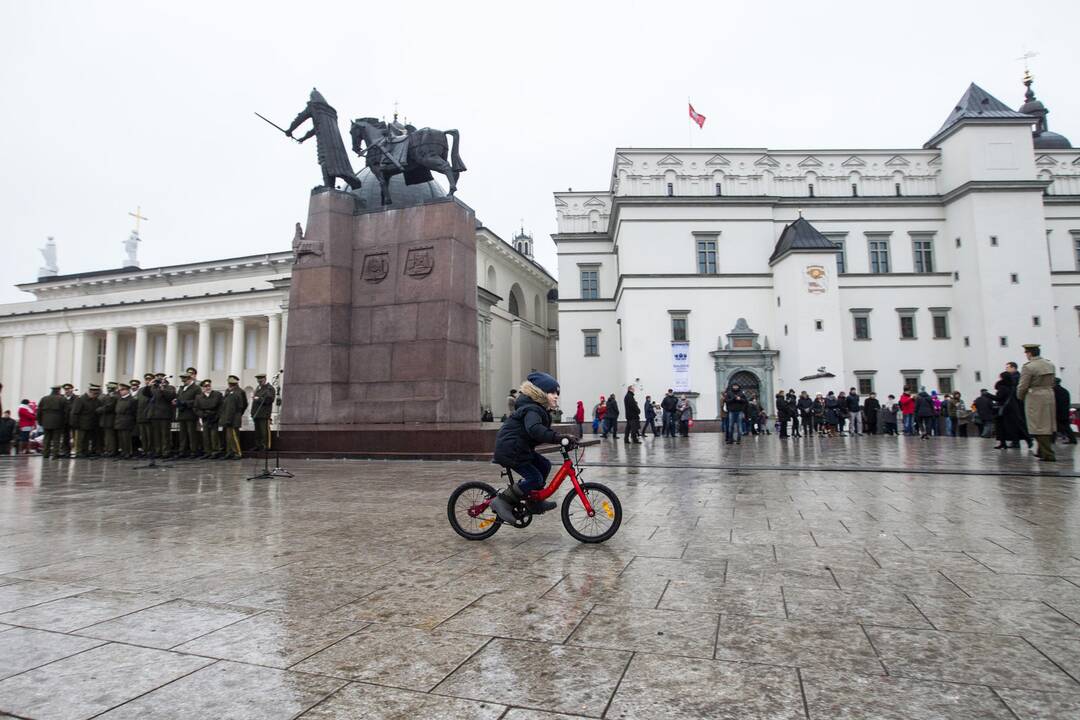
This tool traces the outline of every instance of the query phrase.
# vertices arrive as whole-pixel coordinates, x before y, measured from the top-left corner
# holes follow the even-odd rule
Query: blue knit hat
[[[528,381],[546,393],[560,393],[560,387],[558,381],[552,376],[546,373],[538,372],[533,372],[526,377]]]

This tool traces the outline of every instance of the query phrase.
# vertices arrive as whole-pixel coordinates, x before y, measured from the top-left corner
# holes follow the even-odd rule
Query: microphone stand
[[[269,479],[281,477],[294,478],[294,474],[286,470],[281,466],[280,457],[280,423],[276,435],[278,442],[274,443],[275,449],[275,465],[274,469],[269,469],[269,450],[264,447],[263,451],[264,467],[262,472],[247,478],[247,480],[264,479]],[[283,371],[279,370],[270,382],[271,386],[275,391],[275,403],[280,403],[280,376]],[[260,403],[256,411],[261,409],[264,399],[260,397]],[[267,427],[267,439],[270,439],[270,428]]]

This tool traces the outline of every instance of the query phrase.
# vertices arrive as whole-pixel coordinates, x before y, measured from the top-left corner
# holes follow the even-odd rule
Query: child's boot
[[[513,513],[513,509],[523,498],[525,494],[520,487],[520,481],[503,490],[491,503],[490,506],[500,520],[505,523],[516,524],[517,521]]]

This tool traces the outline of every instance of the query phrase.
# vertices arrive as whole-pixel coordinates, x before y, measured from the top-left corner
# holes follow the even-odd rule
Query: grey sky
[[[972,80],[1014,108],[1022,104],[1022,63],[1014,60],[1028,47],[1041,53],[1031,62],[1039,98],[1050,107],[1049,126],[1080,144],[1080,96],[1074,91],[1080,60],[1075,31],[1080,24],[1080,3],[963,2],[721,2],[426,3],[7,2],[0,5],[0,96],[6,121],[0,140],[0,212],[4,253],[0,266],[0,302],[30,299],[11,285],[35,279],[46,235],[56,236],[62,274],[119,266],[136,205],[148,216],[139,257],[144,267],[288,249],[296,220],[305,221],[308,191],[320,181],[313,144],[292,144],[252,115],[256,109],[284,126],[301,110],[312,84],[337,108],[343,131],[351,117],[391,115],[395,99],[411,123],[461,130],[465,172],[458,192],[484,223],[509,240],[521,219],[537,238],[537,259],[554,269],[552,190],[604,189],[615,146],[684,146],[687,142],[686,96],[708,120],[703,131],[693,129],[693,144],[723,147],[918,147],[935,131]]]

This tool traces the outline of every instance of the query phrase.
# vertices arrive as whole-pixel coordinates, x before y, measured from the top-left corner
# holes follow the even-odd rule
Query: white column
[[[210,320],[201,320],[198,324],[197,349],[197,357],[196,368],[198,371],[201,379],[209,377],[211,373],[212,336]]]
[[[58,345],[58,333],[47,333],[46,384],[50,388],[57,383]]]
[[[232,332],[231,362],[229,368],[229,373],[242,379],[243,362],[244,358],[245,324],[244,318],[234,318]]]
[[[270,313],[268,316],[267,355],[265,372],[271,378],[281,369],[280,364],[280,335],[281,313]]]
[[[85,392],[87,388],[85,380],[85,369],[86,359],[85,355],[86,347],[86,339],[87,335],[85,331],[75,331],[73,335],[73,361],[71,382],[75,387],[77,392],[81,394]]]
[[[4,395],[8,398],[8,409],[14,409],[12,416],[17,418],[18,414],[17,409],[22,398],[23,386],[23,360],[25,348],[25,336],[19,335],[14,337],[14,343],[13,360],[11,368],[11,390]]]
[[[118,338],[118,330],[114,328],[106,329],[105,351],[103,377],[103,385],[109,382],[118,381],[116,375],[117,371],[118,347],[119,343]]]
[[[281,325],[279,363],[279,368],[284,369],[287,342],[288,322],[289,315],[287,306],[282,310],[281,321]]]
[[[165,365],[164,371],[167,376],[171,376],[170,382],[175,383],[178,370],[177,366],[178,350],[178,325],[175,323],[166,324]]]
[[[147,363],[148,347],[148,328],[144,325],[140,325],[135,327],[135,344],[132,377],[137,378],[141,380],[143,375],[148,371]]]

